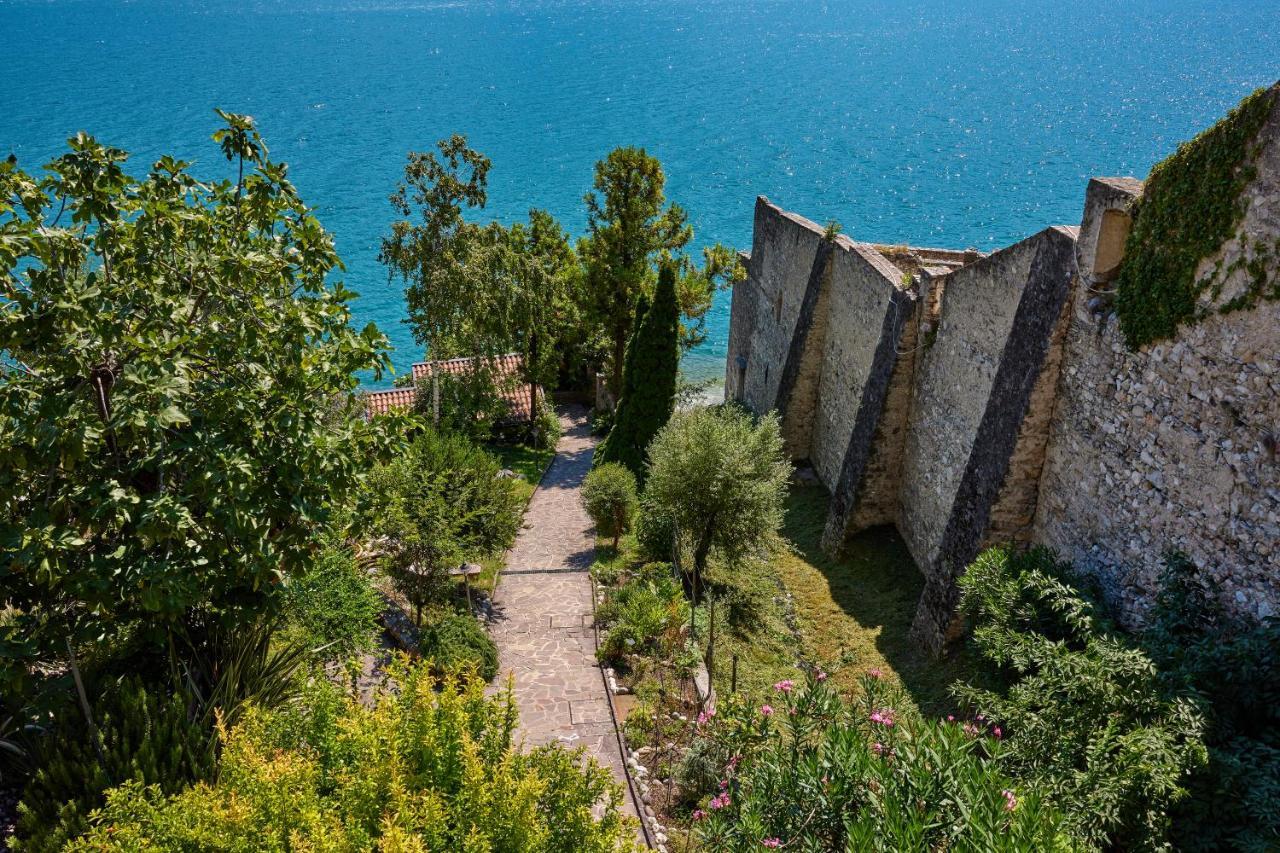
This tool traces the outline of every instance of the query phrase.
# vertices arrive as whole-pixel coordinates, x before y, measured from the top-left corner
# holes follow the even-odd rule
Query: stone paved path
[[[595,656],[591,586],[588,571],[595,555],[592,525],[580,502],[579,487],[590,468],[594,443],[585,408],[560,408],[563,435],[557,447],[557,454],[528,507],[522,531],[508,557],[494,599],[492,634],[500,651],[499,685],[511,673],[525,741],[530,746],[559,742],[571,747],[583,746],[603,765],[610,768],[626,791],[626,811],[636,816],[610,711],[608,697]]]

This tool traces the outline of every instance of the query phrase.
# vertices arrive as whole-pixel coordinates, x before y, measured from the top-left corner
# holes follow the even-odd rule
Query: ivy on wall
[[[1280,299],[1280,282],[1275,281],[1273,260],[1280,256],[1280,245],[1272,247],[1257,240],[1231,265],[1218,264],[1211,273],[1196,278],[1198,264],[1233,236],[1249,204],[1241,193],[1257,173],[1252,163],[1263,142],[1257,137],[1271,110],[1280,86],[1256,90],[1220,121],[1197,136],[1152,169],[1134,209],[1134,225],[1127,242],[1117,282],[1116,307],[1122,331],[1130,349],[1173,336],[1180,323],[1202,319],[1208,312],[1196,305],[1205,291],[1216,299],[1227,277],[1242,268],[1250,278],[1246,291],[1217,309],[1224,313],[1250,307],[1260,299]]]

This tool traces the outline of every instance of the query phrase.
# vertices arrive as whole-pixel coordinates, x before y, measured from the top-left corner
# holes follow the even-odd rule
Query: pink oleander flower
[[[794,687],[794,681],[787,679],[778,682],[773,685],[773,689],[778,692],[787,693],[791,692]]]
[[[722,793],[712,798],[709,802],[709,809],[716,810],[729,806],[731,802],[730,796],[727,791]]]
[[[979,731],[977,727],[970,723],[967,722],[963,724],[963,731],[967,736],[974,737],[978,735]]]
[[[707,812],[701,809],[696,809],[691,816],[694,821],[700,821],[704,819],[708,816]]]
[[[760,710],[761,715],[765,717],[769,717],[773,715],[774,710],[769,704],[763,704]]]
[[[721,780],[719,783],[719,790],[724,791],[728,788],[729,784],[728,780]]]
[[[870,720],[875,723],[888,727],[894,726],[893,710],[888,708],[873,712],[870,716]]]
[[[703,711],[698,714],[697,723],[700,727],[706,725],[715,715],[715,710]]]
[[[872,745],[872,750],[878,755],[883,755],[885,749],[882,743],[877,742]]]
[[[781,841],[777,838],[766,838],[762,840],[762,845],[767,848],[774,849],[781,847]]]
[[[727,766],[727,771],[731,771],[736,770],[742,759],[742,755],[734,755],[730,760]]]
[[[1011,790],[1006,789],[1001,792],[1005,800],[1005,810],[1010,812],[1016,809],[1017,805],[1017,799]]]
[[[946,721],[950,723],[955,721],[954,715],[950,715],[950,714],[946,716]]]
[[[826,680],[828,676],[826,672],[822,670],[818,670],[816,674],[816,681],[822,682]]]
[[[878,668],[871,668],[867,670],[867,675],[874,679],[879,679],[883,678],[883,672]]]
[[[1002,738],[1003,734],[1002,730],[1000,726],[995,726],[992,732],[994,737],[998,740]]]

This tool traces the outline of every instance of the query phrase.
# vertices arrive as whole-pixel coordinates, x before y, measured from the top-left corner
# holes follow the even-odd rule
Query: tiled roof
[[[507,354],[491,360],[490,364],[494,372],[494,379],[511,408],[509,419],[515,421],[527,421],[531,419],[532,405],[530,386],[520,378],[524,359],[518,354]],[[478,360],[474,356],[412,364],[411,376],[415,385],[437,374],[461,375],[471,371]],[[413,387],[383,391],[374,391],[366,393],[366,403],[370,415],[384,413],[393,408],[408,408],[413,405],[414,393]]]

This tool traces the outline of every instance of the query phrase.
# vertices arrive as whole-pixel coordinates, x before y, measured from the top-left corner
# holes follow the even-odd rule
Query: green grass
[[[539,449],[523,444],[495,444],[486,445],[486,449],[497,457],[502,467],[512,470],[521,475],[522,480],[518,482],[522,499],[526,502],[532,497],[537,485],[555,454],[554,449],[548,448]]]
[[[968,650],[961,650],[946,658],[935,658],[912,642],[908,634],[924,581],[899,534],[891,527],[873,528],[854,537],[844,558],[835,561],[823,554],[819,546],[827,511],[828,493],[821,486],[794,487],[788,499],[784,533],[795,549],[778,560],[775,567],[779,577],[792,596],[807,654],[827,668],[838,686],[852,690],[861,674],[873,667],[898,680],[924,713],[941,714],[954,707],[947,688],[955,679],[974,677],[979,665]]]

